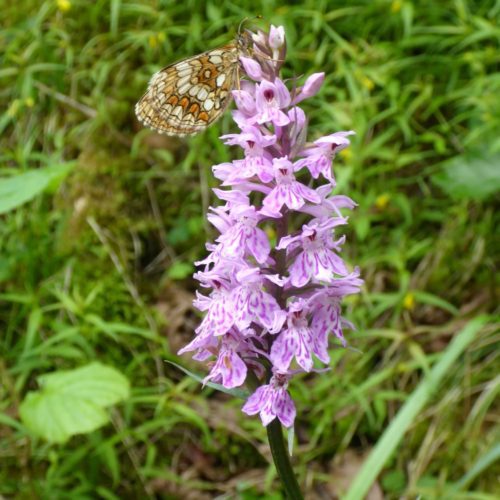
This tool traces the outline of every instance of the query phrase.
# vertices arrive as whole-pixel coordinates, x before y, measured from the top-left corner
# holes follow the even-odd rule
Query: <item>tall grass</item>
[[[398,412],[409,405],[452,347],[456,334],[481,313],[490,314],[458,356],[440,376],[438,390],[421,402],[394,454],[385,456],[374,481],[386,498],[493,498],[496,486],[498,370],[498,281],[495,275],[500,221],[493,200],[499,186],[498,170],[500,103],[498,2],[456,0],[452,2],[366,1],[251,2],[27,0],[20,3],[3,2],[0,29],[0,202],[15,199],[0,217],[0,402],[0,494],[8,497],[51,498],[212,498],[217,495],[246,498],[280,498],[262,426],[239,413],[240,402],[199,385],[165,360],[189,364],[174,355],[192,334],[198,320],[191,306],[193,261],[201,257],[211,232],[203,214],[212,201],[210,165],[231,159],[217,137],[231,130],[229,116],[200,136],[185,140],[160,137],[138,127],[132,109],[154,71],[175,60],[229,42],[243,17],[264,16],[253,24],[284,24],[288,37],[289,57],[286,78],[323,70],[328,75],[322,92],[308,104],[313,135],[351,129],[357,131],[350,151],[337,160],[338,187],[360,202],[351,219],[347,260],[359,263],[367,283],[363,295],[348,303],[348,317],[359,326],[349,339],[355,350],[332,349],[332,372],[297,382],[291,389],[299,411],[294,459],[302,484],[312,498],[344,494],[369,449],[380,453],[380,437],[398,421]],[[20,420],[19,409],[28,391],[38,391],[37,377],[54,371],[75,369],[95,361],[114,367],[131,381],[131,397],[109,411],[110,424],[57,445],[36,438]],[[52,178],[29,184],[36,171],[52,173]]]

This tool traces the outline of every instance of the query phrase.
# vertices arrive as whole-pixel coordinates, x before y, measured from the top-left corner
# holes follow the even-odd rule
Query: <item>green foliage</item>
[[[161,137],[139,127],[132,112],[152,73],[171,62],[230,41],[243,17],[264,16],[250,25],[285,24],[289,51],[284,76],[303,82],[303,75],[324,70],[327,78],[319,96],[304,104],[312,137],[350,128],[357,132],[351,147],[336,158],[337,193],[349,195],[360,204],[351,216],[345,249],[347,260],[360,266],[366,283],[363,295],[347,300],[344,312],[359,328],[348,334],[352,349],[331,348],[332,371],[296,380],[290,388],[298,409],[293,457],[300,479],[311,497],[342,495],[349,488],[336,478],[354,479],[355,457],[372,448],[377,452],[378,485],[386,498],[494,498],[498,458],[496,404],[498,397],[498,328],[493,315],[498,309],[498,209],[497,205],[500,104],[498,3],[468,0],[437,2],[394,0],[344,2],[321,0],[259,2],[134,0],[84,2],[77,0],[3,2],[0,41],[0,342],[0,495],[23,498],[211,498],[224,495],[245,498],[280,498],[279,484],[266,451],[266,434],[259,421],[240,414],[241,401],[197,382],[164,360],[187,366],[186,372],[201,373],[200,365],[174,355],[191,337],[200,318],[191,306],[195,285],[190,278],[192,262],[203,257],[205,240],[214,237],[205,217],[215,183],[209,167],[233,159],[234,152],[221,144],[217,136],[234,131],[229,114],[205,133],[187,140]],[[56,444],[33,438],[33,412],[58,396],[35,383],[98,361],[117,370],[133,384],[129,398],[111,410],[111,424]],[[454,346],[453,337],[485,312],[491,316],[441,377],[433,395],[420,393]],[[82,402],[56,412],[50,404],[52,419],[36,420],[39,432],[81,432]],[[385,431],[399,426],[389,447]],[[58,422],[77,411],[68,428]],[[420,410],[409,420],[407,407]],[[104,422],[105,413],[90,404]],[[346,461],[350,473],[337,469]]]
[[[487,156],[481,153],[477,153],[468,157],[458,157],[448,162],[444,167],[442,173],[434,175],[433,179],[445,192],[454,198],[468,198],[476,200],[481,200],[500,192],[500,154],[492,155]]]
[[[367,459],[345,497],[346,500],[354,500],[365,497],[370,487],[400,443],[404,435],[431,396],[436,392],[444,375],[472,341],[486,321],[487,317],[478,317],[467,325],[462,331],[458,333],[453,341],[443,353],[442,357],[414,391],[378,441],[376,446],[369,458]]]
[[[28,429],[36,436],[41,437],[52,443],[64,443],[75,434],[91,432],[104,425],[110,420],[105,409],[129,397],[129,381],[115,369],[95,362],[86,366],[72,370],[58,371],[38,377],[38,382],[42,390],[28,393],[19,408],[21,419]]]
[[[0,214],[5,213],[29,201],[42,192],[49,186],[53,189],[55,188],[54,182],[60,183],[75,164],[63,164],[44,168],[41,168],[22,173],[6,178],[0,178]]]
[[[204,382],[202,377],[173,362],[168,362],[182,371],[191,378],[202,384],[217,390],[223,393],[225,393],[237,398],[245,400],[249,397],[249,392],[245,390],[237,389],[228,389],[221,385],[216,383],[210,382]]]

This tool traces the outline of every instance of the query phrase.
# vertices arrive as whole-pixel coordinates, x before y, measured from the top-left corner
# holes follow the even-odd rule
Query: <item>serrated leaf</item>
[[[54,182],[59,182],[68,174],[76,163],[72,162],[28,171],[9,177],[0,178],[0,215],[14,209],[32,199],[48,187],[52,187]]]
[[[86,366],[73,370],[56,372],[41,376],[38,380],[42,390],[34,392],[29,392],[20,406],[21,419],[29,430],[35,435],[43,438],[52,443],[65,443],[72,435],[90,432],[106,424],[109,418],[105,408],[129,397],[129,382],[122,374],[113,368],[97,363],[92,363]]]

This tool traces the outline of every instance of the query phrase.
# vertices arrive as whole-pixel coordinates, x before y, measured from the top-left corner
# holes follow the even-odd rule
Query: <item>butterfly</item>
[[[220,118],[232,98],[231,90],[239,87],[240,55],[246,54],[250,40],[248,33],[238,34],[234,42],[179,61],[162,69],[151,78],[146,92],[135,106],[135,113],[142,124],[162,134],[177,136],[193,135],[203,130]]]

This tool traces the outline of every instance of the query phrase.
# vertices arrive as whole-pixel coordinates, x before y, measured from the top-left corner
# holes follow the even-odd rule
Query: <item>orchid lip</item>
[[[263,94],[264,94],[265,99],[270,102],[271,101],[274,99],[274,94],[273,90],[269,89],[266,89]]]

